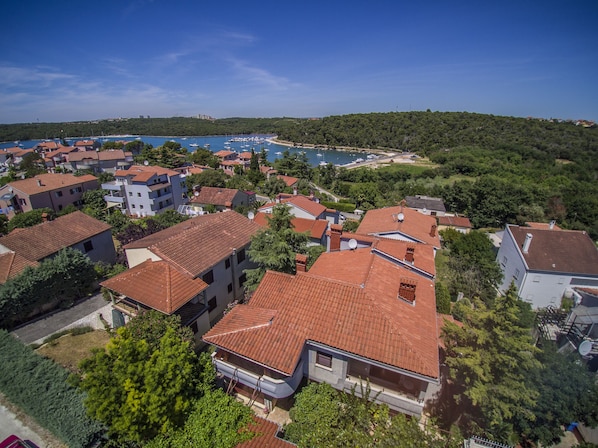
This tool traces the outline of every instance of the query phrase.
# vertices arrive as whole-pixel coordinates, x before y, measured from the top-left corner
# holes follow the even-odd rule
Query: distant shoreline
[[[267,141],[282,146],[298,148],[316,149],[327,150],[331,150],[343,152],[349,152],[368,153],[387,156],[391,157],[398,152],[400,153],[401,151],[394,152],[390,150],[373,149],[365,148],[361,148],[338,146],[331,147],[327,145],[304,144],[297,145],[291,142],[278,139],[276,136],[272,138],[268,138]]]

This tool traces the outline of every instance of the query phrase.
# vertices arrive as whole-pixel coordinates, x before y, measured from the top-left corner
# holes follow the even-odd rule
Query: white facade
[[[528,266],[523,253],[524,249],[517,244],[512,233],[507,225],[497,256],[497,260],[503,272],[503,280],[499,287],[500,292],[506,292],[513,282],[517,288],[519,297],[523,300],[531,304],[533,309],[551,307],[560,307],[563,296],[573,294],[573,288],[581,286],[594,287],[598,286],[598,276],[589,274],[553,271],[534,269]],[[531,238],[530,247],[538,243]],[[539,249],[534,246],[534,250]]]

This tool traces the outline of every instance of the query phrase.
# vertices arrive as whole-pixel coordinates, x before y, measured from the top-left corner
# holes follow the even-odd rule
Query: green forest
[[[598,127],[585,127],[569,121],[518,118],[459,112],[428,112],[357,114],[325,117],[321,119],[279,118],[229,118],[210,121],[193,118],[144,118],[64,123],[39,123],[0,125],[0,141],[99,135],[160,135],[175,136],[232,135],[258,133],[277,135],[279,139],[299,145],[310,144],[333,148],[346,147],[410,152],[429,161],[428,165],[419,166],[394,164],[377,170],[364,169],[348,170],[330,167],[313,169],[306,176],[362,209],[394,205],[406,195],[423,194],[442,197],[448,210],[468,216],[476,228],[501,228],[507,223],[556,220],[560,227],[587,231],[595,240],[598,236]]]

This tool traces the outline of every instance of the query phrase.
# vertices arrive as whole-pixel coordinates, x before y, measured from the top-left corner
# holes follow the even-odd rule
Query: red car
[[[25,441],[21,439],[15,435],[11,435],[0,443],[0,448],[37,448],[36,446]]]

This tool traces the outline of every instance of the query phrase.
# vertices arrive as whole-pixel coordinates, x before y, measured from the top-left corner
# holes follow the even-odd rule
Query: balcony
[[[275,379],[266,375],[260,375],[220,359],[216,356],[218,352],[212,353],[212,358],[217,371],[233,381],[237,381],[242,384],[263,393],[268,396],[275,398],[284,398],[293,394],[299,385],[303,376],[303,361],[301,361],[295,370],[293,376],[282,379]]]
[[[418,417],[421,416],[424,407],[423,394],[421,398],[413,396],[407,396],[397,391],[376,383],[370,377],[370,398],[376,397],[375,402],[387,404],[391,410]],[[348,375],[344,383],[344,391],[349,392],[354,386],[355,396],[361,396],[362,392],[361,383],[364,391],[367,384],[365,380]]]

